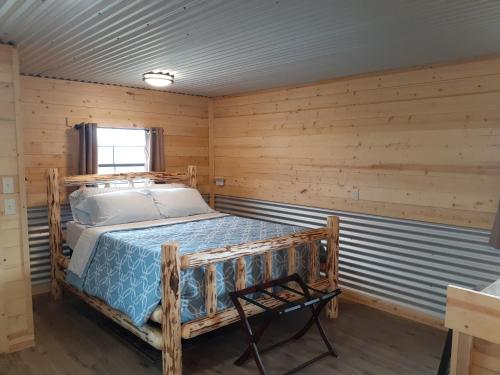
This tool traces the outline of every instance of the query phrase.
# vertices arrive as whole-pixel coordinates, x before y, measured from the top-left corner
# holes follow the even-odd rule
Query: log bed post
[[[317,280],[319,275],[319,267],[320,269],[319,260],[319,251],[317,243],[317,241],[312,241],[310,244],[309,264],[308,281],[311,283]]]
[[[50,251],[51,259],[51,294],[54,299],[59,299],[62,295],[62,291],[58,281],[60,270],[58,262],[59,257],[63,255],[61,243],[62,236],[61,225],[61,213],[59,187],[59,177],[57,168],[52,168],[47,171],[48,182],[47,189],[48,217]]]
[[[188,168],[188,178],[189,186],[192,188],[197,188],[197,171],[196,166],[192,165],[189,165]]]
[[[179,246],[177,243],[167,243],[162,245],[162,311],[163,319],[162,324],[163,346],[162,353],[163,375],[177,375],[182,373],[182,354],[181,331],[180,281],[180,259],[178,250]]]
[[[239,257],[238,259],[237,257],[236,272],[236,290],[239,290],[244,289],[247,287],[246,266],[246,261],[244,257]]]
[[[327,239],[327,260],[326,264],[327,270],[327,276],[330,286],[330,290],[336,289],[339,285],[339,244],[339,218],[335,216],[327,216],[327,230],[328,234]],[[328,303],[327,310],[327,318],[333,319],[338,317],[338,302],[336,297]]]
[[[205,274],[205,281],[206,285],[205,289],[206,295],[206,303],[207,316],[212,317],[216,314],[217,306],[217,293],[216,280],[217,276],[216,269],[216,264],[210,264],[206,267]]]

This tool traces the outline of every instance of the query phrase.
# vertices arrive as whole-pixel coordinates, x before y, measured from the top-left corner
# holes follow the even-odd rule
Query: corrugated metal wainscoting
[[[48,224],[48,212],[47,207],[33,207],[28,209],[28,233],[30,254],[31,274],[32,285],[47,283],[50,281],[50,262]],[[68,205],[61,206],[61,219],[63,230],[65,230],[67,221],[71,220],[71,212]],[[69,249],[64,243],[63,250],[65,254],[69,253]]]
[[[500,251],[488,246],[489,231],[390,218],[263,201],[222,196],[216,196],[216,209],[228,213],[271,221],[313,227],[325,225],[327,215],[336,215],[341,218],[340,241],[340,278],[342,286],[352,288],[406,307],[412,308],[439,317],[444,315],[446,287],[449,283],[479,289],[500,277]],[[30,257],[33,284],[49,282],[50,268],[47,211],[46,206],[28,209]],[[69,206],[62,206],[63,229],[71,216]],[[70,250],[65,246],[65,252]]]
[[[340,281],[342,286],[358,290],[403,306],[418,310],[440,318],[444,316],[447,284],[453,284],[475,289],[480,289],[500,277],[500,251],[488,245],[489,231],[360,214],[264,201],[223,196],[216,196],[216,210],[237,215],[277,222],[312,227],[326,225],[326,216],[335,215],[340,217]]]

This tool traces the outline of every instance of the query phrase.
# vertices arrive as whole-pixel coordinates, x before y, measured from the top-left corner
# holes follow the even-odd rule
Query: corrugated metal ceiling
[[[155,69],[175,71],[176,82],[171,91],[214,96],[302,83],[367,72],[457,59],[500,52],[500,1],[440,0],[283,0],[279,1],[257,0],[112,1],[4,0],[0,2],[0,39],[4,42],[13,41],[19,48],[22,74],[143,87],[141,73]]]

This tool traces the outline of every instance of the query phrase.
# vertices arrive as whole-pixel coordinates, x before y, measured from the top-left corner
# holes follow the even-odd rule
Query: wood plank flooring
[[[9,355],[0,355],[0,375],[87,375],[134,374],[161,375],[160,353],[139,341],[79,301],[65,297],[62,301],[53,302],[47,294],[34,297],[34,312],[37,346],[33,348]],[[445,332],[390,315],[358,304],[342,302],[340,319],[335,321],[323,320],[327,333],[340,354],[339,358],[328,357],[302,371],[301,374],[378,375],[430,375],[436,373],[441,350],[445,337]],[[232,364],[244,348],[244,337],[239,324],[184,342],[184,374],[245,374],[258,373],[252,360],[240,368]],[[324,350],[318,334],[314,329],[301,340],[265,354],[264,360],[271,374],[280,373],[318,354]],[[307,318],[307,312],[290,315],[274,323],[264,338],[264,345],[285,337]]]

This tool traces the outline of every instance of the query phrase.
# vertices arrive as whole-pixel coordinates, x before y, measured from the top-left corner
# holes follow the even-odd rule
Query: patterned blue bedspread
[[[305,228],[233,216],[222,217],[156,227],[108,232],[100,236],[85,273],[79,283],[70,274],[66,280],[91,295],[103,300],[112,307],[126,314],[138,327],[144,324],[161,300],[161,244],[174,241],[179,243],[181,255],[206,250],[211,248],[237,244],[266,239],[298,232]],[[183,323],[206,315],[205,300],[205,267],[181,271],[181,317]],[[235,261],[228,261],[217,265],[217,309],[221,310],[233,306],[228,294],[235,289]],[[249,286],[263,281],[263,256],[249,257],[247,259],[247,282]],[[274,252],[273,265],[273,278],[287,275],[287,261],[286,250]],[[297,272],[302,275],[306,275],[308,262],[308,247],[297,248]]]

